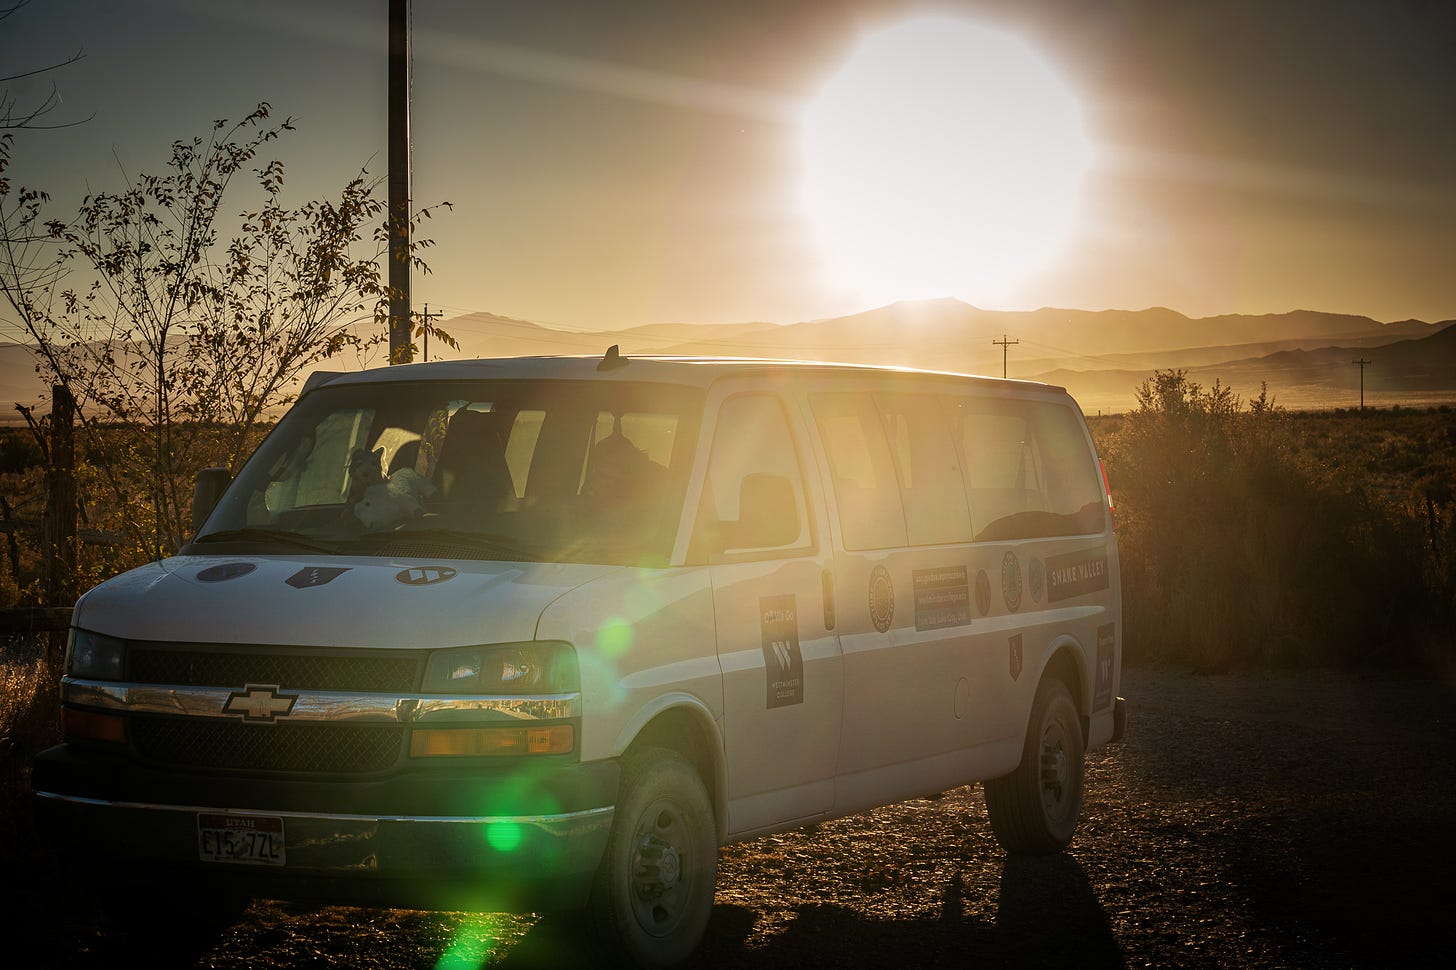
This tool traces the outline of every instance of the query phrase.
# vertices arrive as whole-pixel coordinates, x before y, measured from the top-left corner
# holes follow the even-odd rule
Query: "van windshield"
[[[230,543],[322,549],[341,554],[660,565],[668,562],[679,521],[701,408],[701,390],[673,385],[603,381],[505,381],[379,383],[323,387],[301,399],[243,467],[187,551],[199,553]]]

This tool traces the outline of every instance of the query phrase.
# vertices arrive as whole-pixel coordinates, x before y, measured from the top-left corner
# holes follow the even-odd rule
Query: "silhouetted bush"
[[[1433,624],[1443,622],[1432,600],[1431,578],[1423,574],[1425,536],[1415,520],[1376,498],[1365,477],[1353,478],[1354,463],[1338,472],[1300,452],[1286,414],[1263,393],[1244,407],[1237,396],[1217,383],[1208,389],[1188,380],[1184,371],[1159,372],[1138,389],[1138,407],[1102,445],[1118,509],[1128,659],[1133,662],[1173,661],[1212,671],[1238,666],[1343,663],[1390,665],[1421,661]]]

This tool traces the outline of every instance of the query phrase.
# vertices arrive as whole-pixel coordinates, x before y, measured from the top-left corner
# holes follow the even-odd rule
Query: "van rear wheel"
[[[1010,854],[1037,855],[1059,852],[1069,844],[1079,820],[1083,796],[1084,764],[1084,744],[1077,707],[1068,688],[1060,679],[1046,678],[1038,685],[1019,767],[1008,776],[984,783],[984,797],[992,830],[1001,846]]]
[[[704,935],[714,899],[718,848],[712,808],[704,785],[693,766],[678,753],[657,747],[630,753],[624,760],[621,790],[608,843],[588,907],[598,939],[617,962],[646,967],[669,967],[687,961]]]

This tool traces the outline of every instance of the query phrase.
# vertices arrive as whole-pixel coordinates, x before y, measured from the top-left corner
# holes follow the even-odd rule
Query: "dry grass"
[[[0,641],[5,650],[0,656],[0,817],[9,823],[0,827],[0,868],[31,859],[35,851],[30,802],[30,775],[32,758],[39,751],[59,742],[57,675],[45,659],[43,650],[30,643]]]

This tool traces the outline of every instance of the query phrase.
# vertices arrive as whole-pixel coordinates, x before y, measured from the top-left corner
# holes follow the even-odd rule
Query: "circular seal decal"
[[[209,567],[202,570],[196,575],[198,581],[212,583],[234,579],[249,574],[257,568],[255,563],[247,562],[230,562]]]
[[[424,566],[404,569],[397,573],[395,578],[400,583],[413,586],[428,585],[444,582],[453,578],[458,574],[454,568],[446,566]]]
[[[1034,557],[1028,564],[1028,584],[1031,597],[1036,604],[1041,602],[1045,588],[1045,571],[1043,561]]]
[[[983,568],[977,572],[975,583],[975,592],[977,608],[981,616],[987,616],[990,610],[990,588],[988,575]]]
[[[876,565],[871,573],[869,583],[869,607],[870,617],[876,630],[882,633],[887,632],[892,624],[894,612],[894,593],[889,571],[882,565]]]
[[[1007,608],[1011,612],[1016,612],[1021,604],[1022,588],[1022,579],[1020,566],[1015,553],[1007,552],[1003,558],[1002,567],[1002,576],[1003,594]]]

